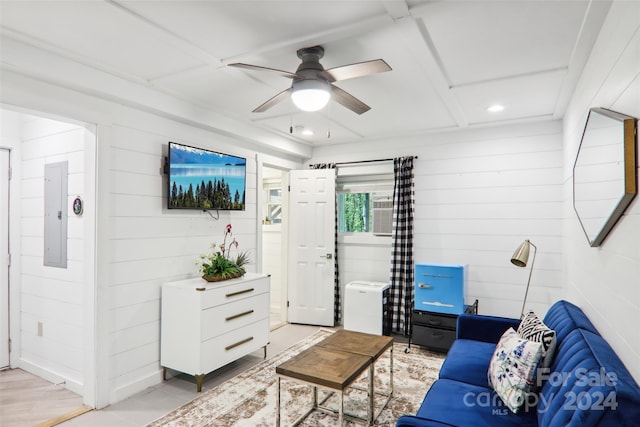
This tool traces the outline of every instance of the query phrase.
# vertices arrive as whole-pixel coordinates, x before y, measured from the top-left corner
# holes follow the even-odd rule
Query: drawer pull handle
[[[236,296],[247,293],[253,292],[254,290],[254,288],[249,288],[251,289],[248,289],[240,291],[227,294],[226,295],[227,299],[228,298]]]
[[[244,316],[252,314],[254,311],[253,309],[242,313],[227,317],[225,320],[226,321],[230,321]]]
[[[443,323],[441,321],[437,320],[430,319],[429,321],[428,319],[428,323],[431,325],[435,326],[439,326]]]
[[[449,279],[453,278],[453,276],[452,275],[438,274],[427,273],[423,273],[422,275],[428,277],[444,278]]]
[[[418,286],[419,288],[424,289],[431,289],[434,287],[431,285],[423,283],[419,283]]]
[[[250,337],[233,344],[226,347],[225,346],[225,351],[227,351],[231,350],[235,348],[251,341],[255,338],[251,337]]]

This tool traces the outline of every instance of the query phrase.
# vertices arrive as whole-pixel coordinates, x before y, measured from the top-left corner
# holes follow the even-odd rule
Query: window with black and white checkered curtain
[[[390,274],[390,301],[392,321],[392,330],[409,336],[411,330],[411,316],[414,298],[413,245],[414,190],[413,156],[394,158],[394,186],[393,209],[391,269]]]

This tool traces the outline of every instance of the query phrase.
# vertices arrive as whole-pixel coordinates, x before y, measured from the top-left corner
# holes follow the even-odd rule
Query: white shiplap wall
[[[571,100],[564,121],[564,213],[565,219],[564,236],[566,275],[568,287],[568,297],[582,308],[621,358],[636,380],[640,384],[640,334],[634,321],[640,314],[640,195],[636,197],[602,245],[596,248],[590,247],[572,208],[572,169],[589,108],[601,106],[640,119],[640,2],[614,1]]]
[[[95,209],[85,213],[84,220],[95,219],[95,226],[86,231],[95,234],[95,299],[85,303],[95,304],[95,317],[84,318],[85,370],[91,373],[90,384],[84,392],[85,403],[100,408],[124,399],[162,381],[162,371],[159,363],[160,315],[160,288],[163,282],[197,275],[196,259],[215,241],[221,242],[225,224],[231,223],[242,248],[251,250],[254,263],[247,269],[256,271],[258,221],[256,215],[256,159],[283,170],[300,168],[300,162],[286,154],[279,155],[272,149],[244,139],[238,140],[215,131],[211,126],[194,126],[173,120],[9,71],[2,71],[2,102],[7,105],[96,124],[98,142],[95,148],[96,164],[91,167],[96,192],[85,195],[95,200]],[[221,212],[218,222],[203,212],[170,211],[166,209],[166,183],[161,171],[169,140],[243,156],[248,159],[247,208],[244,212]],[[87,258],[92,251],[92,247],[83,252]]]
[[[84,344],[83,339],[85,280],[85,221],[83,217],[76,217],[69,208],[67,247],[68,264],[66,268],[43,267],[44,240],[44,170],[46,164],[64,161],[68,161],[68,207],[77,195],[85,196],[85,129],[77,125],[41,118],[32,117],[23,123],[21,143],[21,176],[20,197],[21,201],[20,236],[20,301],[21,343],[20,366],[55,382],[66,382],[66,387],[78,393],[83,394]],[[38,323],[42,323],[42,336],[38,336]]]
[[[337,149],[332,146],[315,148],[311,162],[338,162],[417,155],[415,163],[415,189],[416,193],[414,257],[416,263],[469,264],[469,279],[466,299],[469,303],[478,297],[481,313],[515,317],[519,316],[529,269],[519,269],[510,263],[512,252],[527,237],[539,248],[528,301],[528,307],[544,312],[549,305],[562,296],[562,172],[561,122],[546,122],[469,130],[357,143]],[[389,242],[382,242],[378,245],[340,245],[340,266],[342,286],[350,280],[372,278],[389,280]]]
[[[160,290],[163,282],[197,276],[196,263],[200,254],[208,252],[212,243],[222,243],[226,224],[232,224],[234,236],[240,243],[240,250],[250,250],[255,261],[257,216],[256,211],[256,168],[255,153],[240,150],[224,138],[183,128],[148,131],[154,125],[144,123],[139,127],[117,124],[110,128],[111,141],[107,150],[109,156],[106,222],[110,225],[107,239],[109,259],[103,284],[107,286],[110,304],[108,317],[110,379],[111,383],[110,401],[117,401],[160,380],[159,352],[160,324]],[[199,210],[167,210],[167,176],[163,174],[162,167],[169,140],[247,157],[246,211],[220,211],[218,220]],[[256,264],[250,264],[247,269],[255,272]]]

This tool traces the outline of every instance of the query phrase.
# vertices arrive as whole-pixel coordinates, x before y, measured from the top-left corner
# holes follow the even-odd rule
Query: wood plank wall
[[[480,299],[480,313],[507,316],[519,316],[529,270],[515,267],[510,262],[511,253],[527,237],[539,247],[527,306],[542,312],[561,295],[563,290],[562,277],[562,151],[560,122],[546,122],[405,137],[340,146],[339,150],[332,146],[316,148],[311,162],[338,162],[415,155],[415,187],[416,193],[414,250],[416,263],[469,264],[467,302]],[[354,279],[389,281],[390,240],[374,244],[343,244],[338,248],[342,286]]]
[[[84,221],[82,217],[76,217],[69,208],[68,221],[68,264],[66,269],[43,266],[44,240],[44,164],[68,160],[68,207],[76,196],[84,194],[84,154],[85,129],[77,125],[36,117],[32,117],[23,123],[20,172],[21,178],[21,190],[20,247],[21,282],[17,288],[21,290],[20,299],[21,303],[20,356],[22,365],[54,382],[66,382],[68,388],[78,393],[82,393],[84,357],[83,326],[83,308],[85,256],[84,247]],[[42,334],[38,335],[39,323]]]
[[[106,269],[108,276],[104,280],[109,296],[108,324],[109,342],[109,374],[111,382],[111,401],[117,401],[158,381],[160,373],[160,293],[162,282],[198,276],[196,262],[201,254],[208,252],[212,243],[222,244],[226,224],[232,224],[234,235],[240,243],[240,249],[256,253],[256,163],[253,151],[240,150],[224,138],[193,131],[164,134],[122,125],[111,126],[111,142],[108,149],[109,157],[107,222],[109,226],[107,248],[109,259]],[[167,176],[163,174],[162,167],[168,148],[168,141],[173,141],[241,156],[247,157],[246,211],[220,211],[218,221],[200,210],[167,210]],[[247,270],[256,271],[253,263]]]

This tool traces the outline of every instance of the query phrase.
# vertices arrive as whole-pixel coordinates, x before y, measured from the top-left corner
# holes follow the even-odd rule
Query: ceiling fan
[[[295,73],[271,68],[242,63],[230,63],[229,66],[254,70],[273,72],[293,80],[290,88],[284,90],[268,100],[252,111],[256,113],[266,111],[291,95],[293,102],[301,109],[307,111],[317,111],[324,107],[331,97],[337,102],[355,113],[361,114],[371,109],[370,107],[352,95],[332,84],[335,82],[382,72],[390,71],[391,67],[382,59],[368,61],[341,66],[325,70],[319,61],[324,55],[324,48],[320,45],[297,50],[297,55],[302,61]]]

